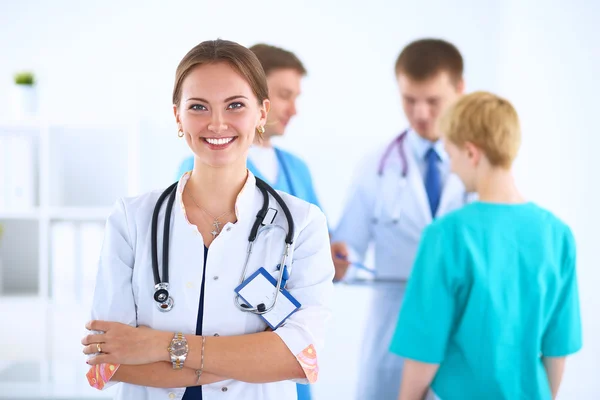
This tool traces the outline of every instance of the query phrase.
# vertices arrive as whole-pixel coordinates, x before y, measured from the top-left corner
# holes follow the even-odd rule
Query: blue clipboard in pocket
[[[262,303],[268,308],[273,302],[277,282],[273,276],[261,267],[237,287],[234,290],[247,305],[254,307]],[[285,288],[281,288],[277,301],[273,309],[266,313],[259,316],[268,324],[271,329],[275,330],[285,322],[292,314],[300,309],[301,305]]]

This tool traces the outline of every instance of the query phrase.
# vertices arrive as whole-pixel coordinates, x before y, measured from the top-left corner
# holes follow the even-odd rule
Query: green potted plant
[[[31,117],[37,113],[37,95],[35,75],[30,71],[20,71],[14,74],[14,92],[13,107],[16,118]]]
[[[35,78],[33,72],[24,71],[23,72],[19,72],[15,74],[14,78],[15,84],[19,85],[23,85],[32,86],[35,84]]]

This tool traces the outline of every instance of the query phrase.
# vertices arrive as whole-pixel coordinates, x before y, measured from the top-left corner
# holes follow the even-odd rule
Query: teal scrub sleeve
[[[576,268],[576,258],[575,243],[570,232],[566,240],[567,244],[567,248],[563,271],[562,284],[547,326],[542,339],[542,352],[543,356],[552,357],[560,357],[575,353],[582,348],[582,336],[580,310],[577,279]]]
[[[194,163],[194,158],[192,157],[187,157],[181,164],[179,168],[176,178],[178,181],[184,173],[193,169]]]

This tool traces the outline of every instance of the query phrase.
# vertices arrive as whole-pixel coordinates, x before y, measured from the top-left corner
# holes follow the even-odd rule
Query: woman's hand
[[[105,332],[98,334],[90,334],[84,337],[81,342],[84,346],[83,354],[101,353],[87,361],[88,364],[93,365],[105,363],[116,364],[137,365],[170,360],[168,349],[173,334],[169,332],[157,331],[144,326],[134,327],[120,323],[95,320],[87,323],[85,327],[89,330]]]

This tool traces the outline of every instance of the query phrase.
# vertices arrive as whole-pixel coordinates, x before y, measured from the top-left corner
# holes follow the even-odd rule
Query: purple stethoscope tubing
[[[381,180],[385,169],[386,163],[395,147],[397,149],[402,166],[401,175],[402,190],[404,188],[408,173],[408,161],[405,149],[404,143],[408,134],[408,129],[401,133],[389,144],[379,162],[378,171],[378,175]],[[373,223],[378,224],[382,213],[383,201],[381,194],[377,199],[377,203],[375,207],[375,212],[372,219]],[[398,209],[393,213],[392,222],[397,223],[399,219],[400,210]]]
[[[408,134],[408,130],[405,130],[399,135],[389,144],[380,160],[378,170],[378,175],[382,176],[385,168],[386,162],[395,146],[398,150],[399,155],[402,165],[402,177],[406,178],[408,171],[408,162],[406,154],[404,147],[404,142]]]

